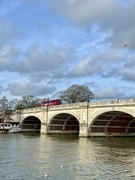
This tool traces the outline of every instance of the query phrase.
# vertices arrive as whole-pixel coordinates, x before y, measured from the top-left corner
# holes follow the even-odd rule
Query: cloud
[[[67,68],[68,64],[68,59],[70,55],[70,53],[66,50],[62,48],[58,47],[53,47],[49,50],[48,51],[46,47],[41,48],[41,45],[40,48],[34,45],[32,45],[27,51],[24,55],[24,57],[23,61],[21,61],[17,71],[20,73],[25,74],[30,78],[35,79],[37,79],[41,81],[44,79],[51,78],[62,78],[64,70]]]
[[[6,70],[10,71],[14,71],[16,67],[17,63],[17,60],[20,55],[20,50],[17,48],[9,44],[5,45],[4,44],[1,48],[0,46],[0,71],[4,71]]]
[[[80,26],[86,26],[92,24],[96,22],[101,23],[109,27],[112,24],[116,24],[118,21],[122,16],[121,11],[125,12],[126,10],[118,0],[95,0],[97,1],[91,0],[49,0],[48,2],[56,12],[60,13],[68,19],[74,24]],[[114,18],[117,16],[117,19]],[[130,9],[132,6],[131,4]],[[115,20],[114,22],[112,21]]]
[[[122,95],[121,87],[132,87],[132,93],[134,90],[134,78],[135,66],[134,55],[135,41],[134,43],[135,29],[134,14],[135,4],[134,0],[49,0],[45,1],[41,0],[14,0],[11,2],[1,1],[0,5],[0,77],[1,85],[3,85],[5,89],[9,86],[9,91],[14,95],[22,95],[30,93],[37,95],[44,95],[46,93],[50,92],[50,95],[54,94],[60,90],[76,83],[90,85],[86,83],[90,81],[95,83],[95,86],[101,85],[98,89],[100,96],[98,94],[97,98],[107,98],[107,95],[111,97],[116,97]],[[116,83],[115,78],[117,81],[117,87],[115,92],[115,87]],[[105,89],[102,91],[99,89]]]
[[[122,79],[128,82],[131,81],[131,82],[135,82],[135,77],[134,79],[135,75],[135,67],[133,72],[131,69],[126,70],[122,70],[122,72],[120,73],[122,77]]]
[[[31,46],[28,50],[26,54],[26,58],[25,61],[22,62],[21,67],[22,69],[30,71],[36,71],[34,70],[41,71],[47,71],[57,69],[65,64],[65,63],[67,59],[67,54],[65,50],[63,49],[58,49],[56,50],[52,48],[51,50],[47,52],[45,48],[45,46],[42,50],[41,47],[39,48],[36,46]]]
[[[107,32],[111,32],[111,37],[108,39],[110,43],[111,42],[113,47],[122,48],[123,48],[124,44],[127,43],[129,44],[129,48],[135,48],[135,44],[132,38],[133,37],[135,36],[135,29],[134,16],[135,2],[132,0],[127,3],[123,2],[124,1],[112,0],[69,0],[49,0],[48,2],[53,9],[58,13],[67,18],[70,22],[76,26],[81,27],[91,27],[96,24],[102,28],[99,30]]]
[[[119,91],[117,87],[114,87],[112,86],[101,90],[99,90],[96,92],[94,94],[95,99],[108,99],[109,96],[109,99],[116,99],[120,97],[124,97],[123,96],[124,93]]]
[[[12,95],[17,96],[31,95],[38,96],[44,96],[48,94],[53,93],[55,91],[55,87],[53,85],[45,84],[33,84],[29,82],[25,81],[21,81],[23,82],[13,83],[8,85],[8,87]]]
[[[120,71],[117,73],[121,76],[122,80],[129,82],[130,81],[131,82],[135,82],[135,77],[134,79],[135,75],[135,53],[134,53],[130,55],[129,55],[126,62],[124,64]]]
[[[88,57],[84,59],[81,59],[75,66],[69,74],[69,76],[74,77],[78,77],[94,75],[99,75],[104,77],[105,75],[110,74],[110,78],[111,76],[110,72],[111,72],[115,69],[116,69],[118,65],[123,64],[123,61],[124,55],[123,51],[107,49],[109,50],[102,53],[98,52],[94,53]],[[119,72],[119,69],[118,70]]]
[[[39,82],[40,82],[45,79],[50,78],[63,78],[65,73],[68,68],[68,62],[72,52],[60,47],[52,46],[49,48],[35,45],[32,44],[25,52],[22,51],[15,46],[8,44],[10,45],[3,45],[0,49],[0,60],[1,58],[0,65],[0,71],[17,72],[15,73],[29,77],[32,81]]]
[[[11,21],[5,18],[0,17],[0,23],[1,21],[0,26],[0,46],[2,46],[10,42],[11,43],[13,39],[19,36],[20,34],[20,32],[19,31]]]

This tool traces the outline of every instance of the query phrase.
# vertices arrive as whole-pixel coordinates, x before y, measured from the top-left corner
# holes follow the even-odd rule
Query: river
[[[34,134],[36,135],[28,134],[0,134],[0,179],[3,180],[135,180],[135,138],[80,138],[76,136],[66,135],[44,135]]]

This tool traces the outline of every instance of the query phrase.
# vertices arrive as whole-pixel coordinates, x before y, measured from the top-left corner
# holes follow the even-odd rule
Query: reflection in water
[[[135,179],[135,139],[133,138],[80,138],[74,135],[70,136],[66,135],[48,135],[50,136],[43,135],[17,134],[19,135],[11,134],[5,134],[0,136],[1,140],[0,147],[0,176],[2,180],[40,180],[44,179],[53,180],[88,180],[114,180],[112,179],[127,180],[125,179],[131,180]]]

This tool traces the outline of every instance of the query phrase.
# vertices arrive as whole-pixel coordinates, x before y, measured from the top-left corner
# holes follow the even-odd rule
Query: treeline
[[[27,96],[23,96],[20,100],[16,99],[12,100],[8,100],[4,95],[1,99],[0,97],[0,110],[2,118],[3,119],[7,114],[10,115],[10,113],[14,110],[18,110],[30,108],[39,107],[43,99],[36,97],[33,95],[25,95]],[[91,101],[94,97],[93,93],[92,92],[87,86],[81,85],[73,85],[71,86],[65,90],[60,92],[59,98],[61,98],[62,102],[65,103],[73,103]],[[49,98],[44,98],[47,99]]]

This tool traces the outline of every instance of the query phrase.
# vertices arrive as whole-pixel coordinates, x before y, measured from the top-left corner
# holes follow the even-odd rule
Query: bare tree
[[[6,118],[7,118],[9,122],[11,118],[9,117],[13,114],[12,113],[13,110],[11,104],[12,106],[12,101],[8,101],[6,97],[4,95],[4,97],[0,99],[0,117],[1,115],[0,120],[2,122],[4,122]]]
[[[91,92],[88,87],[83,85],[73,85],[71,86],[66,90],[60,92],[60,98],[64,101],[70,103],[84,102],[92,100],[94,97],[93,92],[92,94],[92,90]]]
[[[38,98],[32,95],[25,95],[27,96],[23,96],[22,99],[23,100],[19,100],[16,106],[16,109],[20,109],[31,108],[40,106],[40,104],[41,100]]]

